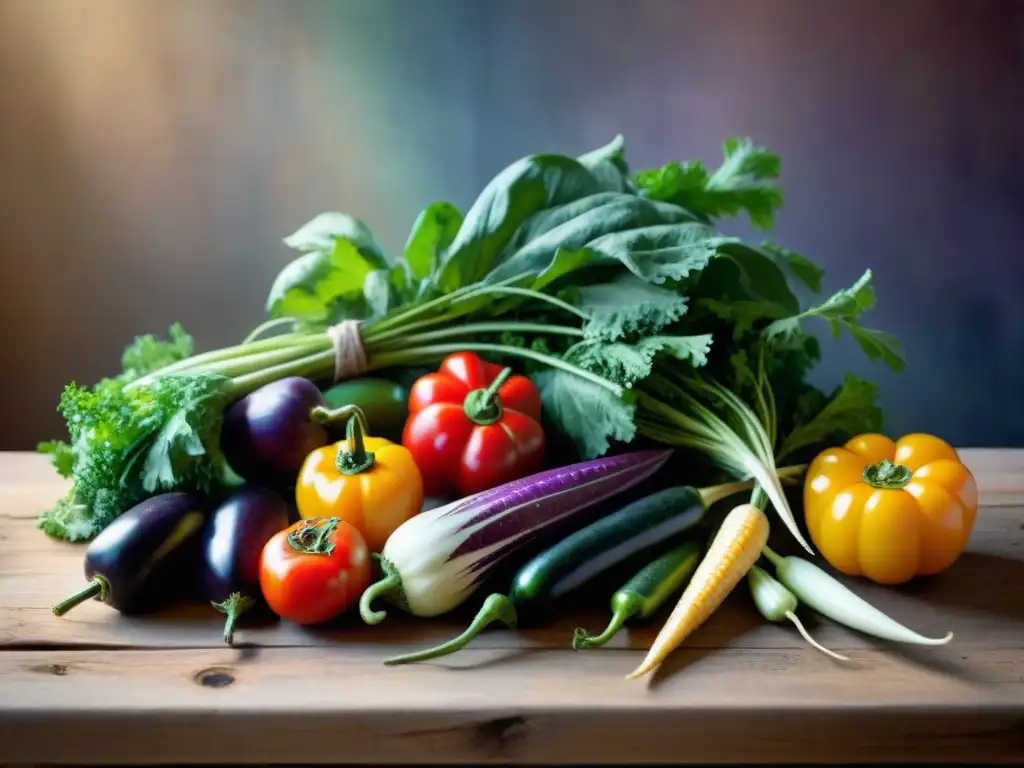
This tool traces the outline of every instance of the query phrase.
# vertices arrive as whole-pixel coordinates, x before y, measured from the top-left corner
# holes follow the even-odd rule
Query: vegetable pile
[[[818,340],[803,330],[804,321],[821,319],[835,334],[850,333],[868,356],[898,369],[903,365],[897,342],[887,332],[863,328],[859,319],[875,302],[869,270],[855,285],[802,309],[788,281],[818,293],[824,271],[806,258],[768,242],[756,247],[717,229],[716,220],[745,213],[756,227],[769,228],[782,201],[779,158],[745,140],[728,140],[722,166],[710,174],[697,161],[629,174],[622,138],[579,158],[542,153],[520,159],[495,176],[464,215],[450,202],[432,203],[415,220],[402,258],[388,259],[366,224],[344,213],[322,213],[284,241],[300,254],[275,279],[266,303],[271,325],[289,332],[193,356],[190,338],[176,325],[168,343],[144,336],[125,352],[123,373],[89,388],[70,384],[60,400],[71,443],[47,443],[59,472],[75,480],[70,495],[40,521],[48,534],[73,540],[90,538],[126,509],[154,493],[173,490],[211,491],[224,483],[228,469],[218,437],[227,405],[268,383],[291,377],[329,381],[339,368],[358,372],[435,363],[448,354],[466,351],[487,354],[491,363],[511,363],[530,375],[539,389],[546,421],[585,460],[641,436],[701,453],[737,477],[756,477],[797,538],[802,540],[772,472],[776,461],[798,456],[802,449],[881,427],[875,386],[851,375],[830,397],[806,383],[806,376],[821,355]],[[344,320],[361,320],[362,347],[349,344],[340,360],[328,328]]]
[[[512,583],[494,589],[467,633],[442,646],[389,660],[399,664],[453,652],[495,619],[511,626],[606,572],[621,575],[608,628],[595,637],[580,627],[571,643],[579,650],[601,646],[627,621],[645,621],[679,589],[686,589],[635,677],[651,671],[747,577],[757,608],[771,621],[789,620],[813,643],[794,613],[798,600],[863,631],[930,643],[867,609],[809,560],[781,557],[767,547],[769,503],[797,543],[814,556],[783,489],[814,458],[814,478],[841,466],[842,485],[807,483],[804,504],[808,534],[832,566],[890,584],[950,567],[969,537],[977,501],[972,479],[945,442],[914,435],[897,444],[882,437],[876,385],[850,374],[829,394],[806,381],[821,354],[819,340],[804,327],[816,320],[835,337],[849,334],[869,358],[900,371],[903,353],[892,335],[860,324],[875,300],[870,269],[851,287],[809,302],[797,297],[822,293],[824,271],[809,259],[768,241],[756,245],[721,231],[726,220],[745,215],[754,229],[769,230],[782,201],[779,158],[748,140],[727,140],[722,165],[711,173],[695,160],[631,173],[622,138],[578,157],[537,153],[510,164],[487,184],[465,214],[447,200],[429,204],[413,223],[402,255],[388,258],[367,224],[345,213],[321,213],[283,241],[297,253],[272,282],[263,323],[238,345],[200,353],[179,323],[165,341],[142,335],[123,352],[122,373],[88,387],[70,383],[59,400],[70,439],[40,444],[72,488],[38,523],[48,535],[73,541],[89,540],[85,589],[54,609],[59,614],[93,596],[125,611],[161,605],[160,584],[202,596],[226,615],[225,640],[231,642],[239,615],[258,603],[297,623],[319,623],[356,607],[370,624],[383,620],[380,597],[417,616],[440,616],[473,597],[500,566],[521,565]],[[865,493],[884,493],[893,516],[919,511],[917,561],[902,563],[893,547],[884,560],[850,550],[829,514],[837,492],[856,483],[862,471]],[[677,451],[692,483],[663,489],[590,522],[583,513],[653,476]],[[746,490],[752,495],[725,516],[705,551],[691,535],[703,526],[711,503]],[[932,521],[956,508],[960,526],[940,540]],[[562,540],[522,562],[533,545],[556,533]],[[423,513],[424,497],[437,494],[452,502]],[[763,553],[779,577],[755,565]],[[879,531],[915,531],[904,522]]]

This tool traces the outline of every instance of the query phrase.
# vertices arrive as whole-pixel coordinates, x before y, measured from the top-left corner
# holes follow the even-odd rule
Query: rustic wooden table
[[[539,630],[487,632],[472,646],[443,661],[390,668],[381,659],[452,635],[456,622],[401,619],[394,611],[379,628],[350,624],[316,631],[279,623],[241,629],[237,650],[221,645],[219,613],[200,605],[148,618],[125,618],[94,600],[57,619],[49,606],[82,584],[82,546],[53,542],[34,527],[34,515],[66,489],[40,456],[0,453],[0,763],[98,763],[527,762],[552,763],[722,762],[1024,762],[1024,451],[969,449],[961,453],[978,478],[983,506],[968,550],[951,570],[926,582],[888,591],[855,581],[856,590],[918,631],[935,635],[956,632],[948,647],[911,649],[879,643],[811,615],[804,620],[820,641],[852,657],[846,666],[808,648],[789,625],[769,625],[756,612],[744,587],[648,682],[622,679],[640,660],[656,628],[620,634],[610,648],[577,653],[568,646],[578,615]],[[585,620],[596,629],[607,616],[594,614]]]

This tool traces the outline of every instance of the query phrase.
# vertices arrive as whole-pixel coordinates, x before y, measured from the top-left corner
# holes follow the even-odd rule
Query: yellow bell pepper
[[[371,552],[380,552],[391,533],[407,520],[421,511],[424,498],[422,477],[410,451],[403,446],[383,438],[367,436],[364,415],[353,405],[337,411],[354,411],[348,422],[346,440],[311,451],[304,461],[297,480],[295,493],[296,505],[301,518],[308,519],[337,517],[354,526],[363,536]]]
[[[909,434],[895,442],[883,435],[867,433],[852,438],[843,446],[823,450],[809,465],[804,487],[804,516],[810,537],[824,559],[839,571],[852,576],[863,576],[881,585],[903,584],[916,576],[936,574],[950,567],[964,550],[973,528],[978,504],[977,486],[972,474],[949,443],[928,434]]]

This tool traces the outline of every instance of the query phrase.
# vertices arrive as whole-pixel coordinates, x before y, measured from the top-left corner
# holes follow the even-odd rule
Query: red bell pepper
[[[426,495],[446,495],[454,492],[466,496],[533,474],[541,468],[547,443],[540,423],[541,405],[539,392],[527,377],[512,374],[511,369],[485,362],[473,353],[457,353],[446,358],[437,372],[424,375],[414,383],[409,395],[409,415],[404,429],[402,443],[410,450],[421,473]]]

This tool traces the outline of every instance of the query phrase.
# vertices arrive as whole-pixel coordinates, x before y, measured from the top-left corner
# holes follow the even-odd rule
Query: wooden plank
[[[0,762],[257,762],[417,762],[498,762],[599,763],[748,761],[753,754],[761,761],[1013,761],[1024,753],[1024,654],[982,649],[964,655],[947,648],[928,655],[858,650],[849,669],[812,650],[681,650],[651,683],[622,679],[641,657],[640,650],[574,654],[570,651],[515,652],[472,650],[434,663],[395,668],[381,667],[382,650],[288,649],[1,653],[0,670],[6,694],[0,702]]]
[[[437,662],[394,668],[382,666],[383,658],[445,639],[461,628],[483,595],[454,615],[426,622],[393,612],[383,625],[368,628],[352,617],[318,629],[270,621],[240,630],[241,649],[226,649],[220,640],[221,617],[203,606],[188,606],[145,617],[124,617],[93,601],[58,619],[48,607],[81,584],[83,546],[51,541],[34,527],[35,514],[67,489],[38,455],[0,455],[0,763],[381,762],[491,762],[601,763],[771,761],[806,762],[1019,762],[1024,752],[1024,593],[1013,585],[1024,583],[1024,451],[963,450],[979,481],[983,505],[968,551],[948,573],[896,589],[846,579],[858,593],[923,634],[957,633],[952,644],[937,648],[906,648],[876,641],[812,615],[803,617],[818,640],[851,656],[853,664],[841,665],[808,648],[790,626],[764,623],[741,588],[664,666],[651,682],[621,679],[642,657],[668,607],[647,626],[621,633],[605,650],[577,653],[565,649],[577,623],[597,629],[608,617],[600,600],[539,627],[487,632],[459,654]]]

